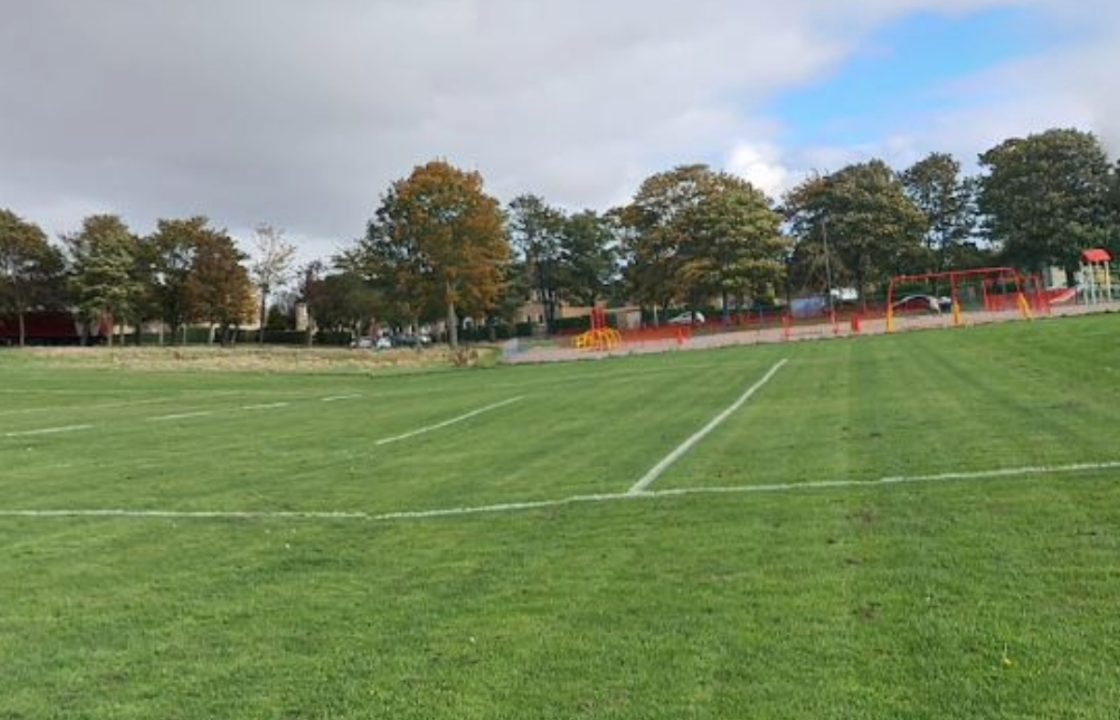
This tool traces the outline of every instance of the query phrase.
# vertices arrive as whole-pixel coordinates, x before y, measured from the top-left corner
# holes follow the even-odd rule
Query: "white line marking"
[[[198,411],[168,415],[152,417],[147,418],[148,421],[157,422],[196,418],[212,415],[214,411]]]
[[[330,403],[358,399],[362,397],[360,394],[352,394],[350,395],[345,395],[326,397],[321,399],[321,402]]]
[[[175,398],[155,398],[155,399],[87,405],[52,406],[0,411],[0,415],[6,416],[10,415],[38,413],[56,411],[61,413],[123,408],[144,405],[156,404],[173,400]]]
[[[783,359],[776,364],[757,382],[749,388],[731,405],[716,416],[706,425],[682,443],[652,468],[630,488],[629,493],[636,494],[644,492],[653,483],[674,463],[742,406],[760,389],[769,382],[776,373],[787,363],[787,359]]]
[[[517,402],[524,399],[524,395],[483,407],[453,418],[403,434],[378,440],[375,445],[380,446],[397,442],[446,427]]]
[[[90,429],[94,426],[86,424],[87,425],[76,425],[39,429],[27,431],[7,432],[3,437],[12,438],[56,434],[72,432]]]
[[[362,512],[304,511],[193,511],[105,509],[103,510],[10,510],[0,511],[0,517],[38,517],[42,518],[63,517],[118,518],[216,519],[360,519],[364,520],[373,519],[371,515]]]
[[[0,510],[0,517],[53,518],[64,517],[118,518],[219,519],[302,519],[361,520],[380,522],[503,513],[552,508],[581,504],[635,501],[709,495],[745,495],[837,489],[874,489],[898,485],[1056,475],[1082,475],[1111,470],[1120,470],[1120,461],[1082,463],[1058,466],[1031,466],[980,471],[886,477],[875,480],[841,480],[728,487],[707,487],[671,489],[638,493],[623,493],[580,495],[558,499],[415,511],[403,511],[375,514],[358,511],[191,511],[106,509],[38,510]]]
[[[289,406],[289,402],[277,402],[275,403],[261,404],[242,406],[240,410],[249,411],[262,410],[283,408]]]

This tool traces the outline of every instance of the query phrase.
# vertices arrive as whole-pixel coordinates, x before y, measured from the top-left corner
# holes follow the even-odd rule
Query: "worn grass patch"
[[[232,348],[196,346],[171,347],[79,348],[33,348],[22,351],[27,358],[44,366],[62,369],[111,369],[144,372],[173,372],[182,371],[216,373],[229,372],[307,373],[312,372],[348,372],[355,373],[389,371],[402,372],[443,368],[455,366],[493,365],[498,352],[491,348],[473,348],[464,356],[465,360],[441,347],[418,351],[414,349],[396,349],[376,352],[335,348],[312,348],[258,347],[245,345]]]

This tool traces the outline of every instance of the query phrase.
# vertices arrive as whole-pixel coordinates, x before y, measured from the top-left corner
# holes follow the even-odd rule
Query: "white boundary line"
[[[352,400],[359,399],[363,396],[359,394],[352,394],[348,395],[340,395],[321,398],[320,401],[326,403],[331,403]]]
[[[171,402],[171,398],[162,397],[143,400],[118,402],[101,404],[87,405],[52,406],[0,411],[0,416],[8,416],[41,413],[54,411],[59,413],[93,411],[107,409],[115,409]]]
[[[717,415],[706,425],[682,443],[652,468],[630,488],[629,494],[634,495],[645,491],[674,463],[742,406],[760,389],[770,381],[773,377],[789,360],[783,359],[777,363],[757,382],[745,391],[734,403]]]
[[[25,431],[8,432],[3,435],[7,438],[14,438],[34,436],[58,434],[72,432],[91,429],[92,425],[84,424],[86,425],[76,425],[48,428]]]
[[[647,492],[580,495],[557,499],[414,511],[402,511],[377,514],[358,511],[185,511],[150,509],[48,509],[0,510],[0,518],[102,518],[175,519],[350,520],[383,522],[508,513],[583,504],[636,501],[710,495],[747,495],[839,489],[875,489],[899,485],[1065,475],[1083,475],[1112,470],[1120,470],[1120,460],[1095,463],[1083,463],[1055,466],[1030,466],[979,471],[968,471],[909,476],[894,476],[871,480],[843,480],[722,487],[681,488]]]
[[[208,410],[206,411],[197,411],[158,416],[146,418],[150,422],[161,422],[195,418],[213,415],[215,411]]]
[[[461,422],[479,415],[523,400],[525,396],[520,396],[486,406],[453,418],[406,433],[378,440],[373,444],[380,446],[397,442],[440,429]]]
[[[290,402],[275,402],[273,403],[258,404],[242,406],[240,409],[244,411],[253,411],[284,408],[289,406]]]

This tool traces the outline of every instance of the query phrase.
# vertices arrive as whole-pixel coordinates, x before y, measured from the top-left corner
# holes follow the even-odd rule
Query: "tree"
[[[314,309],[315,325],[326,329],[349,332],[352,338],[363,334],[366,328],[379,316],[383,303],[380,293],[354,272],[340,272],[313,279],[308,287],[309,306]]]
[[[300,277],[298,295],[304,306],[306,314],[306,347],[312,347],[314,343],[315,329],[315,313],[314,298],[316,286],[324,272],[325,268],[323,262],[319,260],[313,260],[301,268],[299,273]],[[297,328],[299,323],[297,314]]]
[[[509,204],[509,227],[512,246],[517,252],[533,280],[533,288],[543,309],[546,333],[550,334],[554,331],[559,299],[558,284],[562,250],[562,238],[567,220],[563,212],[548,205],[542,198],[531,194],[517,197]]]
[[[443,161],[435,161],[416,168],[408,178],[396,182],[385,195],[363,242],[343,258],[344,263],[360,267],[376,282],[388,288],[390,294],[404,299],[418,317],[437,304],[445,309],[450,345],[457,347],[459,313],[486,314],[494,307],[501,293],[505,267],[511,255],[499,203],[483,191],[483,179],[478,173],[462,171]]]
[[[85,321],[95,325],[108,319],[110,327],[108,342],[111,347],[113,340],[113,330],[119,322],[130,320],[138,322],[144,291],[144,284],[138,279],[136,269],[139,253],[139,242],[120,218],[114,215],[94,215],[84,219],[81,232],[65,237],[71,257],[74,298],[80,314]]]
[[[797,240],[793,256],[795,277],[820,283],[820,270],[827,266],[832,270],[833,280],[853,284],[865,303],[869,286],[881,284],[896,274],[921,270],[927,262],[921,240],[928,226],[927,219],[906,194],[898,176],[882,161],[874,160],[867,163],[848,166],[831,175],[811,177],[790,192],[785,199],[785,213],[791,229]]]
[[[152,258],[153,294],[162,320],[174,333],[181,328],[184,332],[191,313],[188,280],[194,261],[195,251],[201,237],[209,232],[207,219],[202,216],[186,219],[162,219],[157,222],[157,231],[146,241]]]
[[[1110,235],[1109,248],[1114,259],[1120,257],[1120,161],[1114,168],[1112,174],[1109,199],[1109,215]]]
[[[1095,135],[1075,130],[1054,129],[1041,134],[1007,140],[981,155],[980,163],[988,172],[981,179],[979,203],[988,237],[1001,248],[1008,261],[1016,265],[1038,271],[1050,264],[1065,268],[1070,283],[1082,250],[1108,243],[1113,233],[1112,215],[1109,206],[1112,177],[1108,157]]]
[[[61,284],[62,264],[61,254],[48,243],[45,233],[36,225],[22,219],[10,210],[0,209],[0,309],[15,314],[18,325],[18,343],[22,348],[26,343],[26,313],[39,305],[50,304]]]
[[[594,306],[598,300],[607,296],[617,272],[617,253],[615,247],[615,236],[608,218],[590,210],[564,218],[559,239],[557,277],[560,292],[573,303],[584,306]]]
[[[971,184],[961,178],[961,164],[949,154],[933,153],[904,171],[901,178],[908,195],[926,218],[928,227],[925,236],[925,245],[933,262],[927,270],[940,272],[951,268],[955,259],[960,257],[966,244],[974,234],[976,223],[973,209]]]
[[[717,173],[710,178],[701,202],[686,215],[692,241],[684,248],[681,273],[695,305],[701,298],[720,297],[725,323],[730,319],[730,298],[758,297],[780,279],[785,271],[784,258],[788,252],[789,240],[780,233],[781,218],[772,208],[769,199],[745,180],[725,173]]]
[[[255,313],[248,273],[242,263],[248,257],[239,250],[226,232],[205,228],[195,236],[192,261],[185,285],[185,290],[191,319],[210,323],[212,328],[217,327],[220,331],[223,344],[228,342],[230,328]]]
[[[781,217],[773,211],[766,196],[741,178],[694,164],[652,176],[642,184],[633,202],[619,213],[626,252],[626,275],[635,297],[644,305],[664,309],[674,300],[687,302],[694,307],[719,296],[727,318],[731,299],[759,293],[783,274],[788,242],[780,232]]]
[[[494,309],[493,317],[510,324],[516,324],[519,320],[518,313],[531,298],[533,284],[528,267],[524,261],[518,260],[513,260],[506,266],[502,286],[502,291]]]
[[[271,291],[282,286],[287,282],[296,251],[296,247],[285,239],[283,231],[269,224],[261,223],[255,228],[254,243],[256,250],[256,258],[251,268],[252,279],[260,294],[260,309],[259,320],[261,331],[258,338],[260,343],[264,343],[264,329],[267,322],[267,302]]]
[[[678,281],[681,262],[681,247],[687,240],[688,229],[683,219],[686,213],[700,201],[701,188],[711,170],[705,165],[692,165],[653,175],[643,182],[631,203],[618,212],[625,256],[625,276],[632,296],[644,307],[651,308],[656,317],[658,310],[667,310],[673,301],[682,295]]]

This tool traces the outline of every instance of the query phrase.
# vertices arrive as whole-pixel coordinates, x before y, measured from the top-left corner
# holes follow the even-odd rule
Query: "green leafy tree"
[[[518,313],[530,300],[532,294],[533,282],[529,269],[524,261],[515,259],[506,266],[502,292],[495,307],[493,317],[502,322],[514,324],[522,320]]]
[[[951,154],[933,153],[903,172],[901,178],[910,198],[926,217],[928,227],[925,234],[925,246],[930,257],[929,271],[945,271],[956,266],[955,262],[961,260],[968,249],[966,245],[976,246],[972,241],[976,228],[972,184],[962,177],[960,164]]]
[[[631,203],[618,211],[625,263],[624,274],[632,297],[644,307],[653,310],[656,318],[658,311],[665,311],[682,293],[679,275],[682,259],[681,248],[689,239],[685,214],[700,202],[702,187],[711,172],[705,165],[679,166],[668,172],[653,175],[643,182]]]
[[[115,328],[118,322],[133,321],[138,323],[145,290],[142,280],[138,279],[137,266],[140,251],[139,242],[120,218],[114,215],[96,215],[85,218],[81,231],[66,238],[71,259],[73,295],[81,317],[90,324],[98,324],[108,319],[111,328]],[[112,345],[114,333],[110,331],[107,342]]]
[[[1109,215],[1110,237],[1108,246],[1114,258],[1120,258],[1120,162],[1118,162],[1112,173],[1109,200]]]
[[[61,253],[48,243],[45,233],[35,224],[25,221],[10,210],[0,209],[0,310],[15,315],[18,326],[18,343],[22,348],[26,343],[26,314],[37,307],[57,304],[61,299],[63,264]]]
[[[365,331],[381,314],[383,299],[380,293],[360,276],[352,272],[340,272],[313,279],[308,288],[309,305],[313,310],[316,324],[319,328],[350,333],[352,338],[363,335]]]
[[[882,161],[875,161],[849,166],[831,175],[811,177],[786,195],[785,212],[793,234],[797,240],[793,256],[795,278],[819,288],[823,287],[821,271],[830,268],[833,282],[854,284],[864,302],[871,287],[882,285],[894,274],[921,271],[928,262],[922,239],[928,227],[927,218],[907,195],[898,176]]]
[[[457,347],[459,314],[482,316],[491,314],[501,295],[510,248],[499,203],[484,192],[481,174],[462,171],[441,160],[417,167],[409,177],[394,183],[385,195],[363,242],[343,258],[345,264],[361,267],[370,278],[388,288],[388,295],[403,298],[419,319],[437,304],[445,310],[450,346]]]
[[[1025,138],[1009,139],[980,156],[981,165],[988,171],[981,179],[979,203],[988,237],[1001,248],[1008,262],[1037,272],[1050,264],[1065,268],[1070,283],[1081,252],[1088,248],[1108,244],[1114,234],[1113,216],[1108,203],[1113,181],[1107,153],[1092,133],[1069,129],[1055,129]]]
[[[608,296],[618,269],[615,235],[612,229],[609,218],[589,210],[564,218],[560,233],[557,269],[558,283],[561,293],[572,303],[583,306],[594,306],[599,300]]]
[[[195,236],[192,260],[185,284],[185,292],[190,319],[207,322],[219,330],[223,344],[229,341],[231,328],[254,315],[256,310],[252,295],[252,285],[247,271],[243,263],[248,257],[239,250],[225,231],[205,228]]]
[[[188,280],[194,260],[195,251],[201,237],[209,232],[208,220],[202,216],[186,219],[162,219],[158,221],[156,232],[148,238],[145,244],[151,257],[152,293],[160,317],[174,334],[180,330],[184,333],[191,314]]]
[[[771,208],[766,196],[741,178],[696,164],[652,176],[642,184],[633,202],[619,213],[625,251],[625,273],[634,296],[645,306],[664,309],[674,300],[697,306],[719,296],[727,312],[731,298],[760,293],[782,276],[788,243],[780,231],[781,217]]]
[[[781,280],[785,269],[784,260],[791,242],[780,232],[781,218],[772,208],[768,198],[749,183],[735,176],[721,173],[712,176],[703,199],[686,217],[691,229],[691,241],[685,248],[681,272],[686,279],[693,302],[698,303],[701,298],[720,297],[725,323],[729,320],[730,300],[761,296]]]
[[[509,205],[508,212],[510,237],[513,249],[525,265],[532,280],[532,289],[543,309],[546,332],[550,334],[554,331],[560,298],[561,268],[563,250],[562,246],[567,219],[562,211],[549,205],[539,196],[529,194],[517,197]]]

